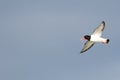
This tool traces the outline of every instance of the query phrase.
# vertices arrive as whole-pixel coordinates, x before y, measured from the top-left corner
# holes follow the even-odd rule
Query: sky
[[[120,55],[119,44],[120,36],[119,38],[120,30],[120,26],[119,28],[120,22],[120,4],[119,6],[120,1],[118,0],[89,0],[1,0],[0,3],[0,80],[120,80]],[[95,44],[91,49],[84,53],[85,54],[79,55],[85,41],[80,41],[80,38],[87,34],[91,34],[91,33],[101,22],[105,20],[106,26],[103,33],[103,37],[110,39],[110,43],[106,45],[99,43]]]

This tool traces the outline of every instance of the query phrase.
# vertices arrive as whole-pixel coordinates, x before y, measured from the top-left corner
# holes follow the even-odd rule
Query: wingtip
[[[105,21],[102,21],[102,23],[105,23]]]
[[[81,51],[80,54],[81,55],[86,51]]]
[[[102,24],[105,25],[105,21],[102,21]]]
[[[81,51],[80,54],[81,54],[85,51]]]
[[[80,51],[80,56],[82,54]]]

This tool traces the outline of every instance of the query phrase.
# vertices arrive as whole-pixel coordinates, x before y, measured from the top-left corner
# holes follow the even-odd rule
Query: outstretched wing
[[[86,51],[92,47],[95,43],[91,41],[87,41],[84,45],[83,48],[80,53],[82,53]]]
[[[105,22],[103,20],[100,25],[93,31],[92,35],[94,35],[101,36],[103,31],[105,27]]]

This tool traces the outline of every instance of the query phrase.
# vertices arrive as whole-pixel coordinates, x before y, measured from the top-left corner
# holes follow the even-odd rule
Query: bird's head
[[[85,36],[80,39],[82,40],[86,40],[90,41],[91,36],[89,35],[85,35]]]

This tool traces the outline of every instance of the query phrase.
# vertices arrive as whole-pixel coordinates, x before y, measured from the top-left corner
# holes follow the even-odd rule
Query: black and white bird
[[[82,38],[80,39],[85,40],[87,40],[82,49],[80,53],[82,53],[86,51],[92,47],[95,43],[100,42],[106,44],[108,44],[110,40],[102,37],[102,33],[105,27],[105,22],[103,20],[100,25],[95,29],[91,35],[86,35]]]

